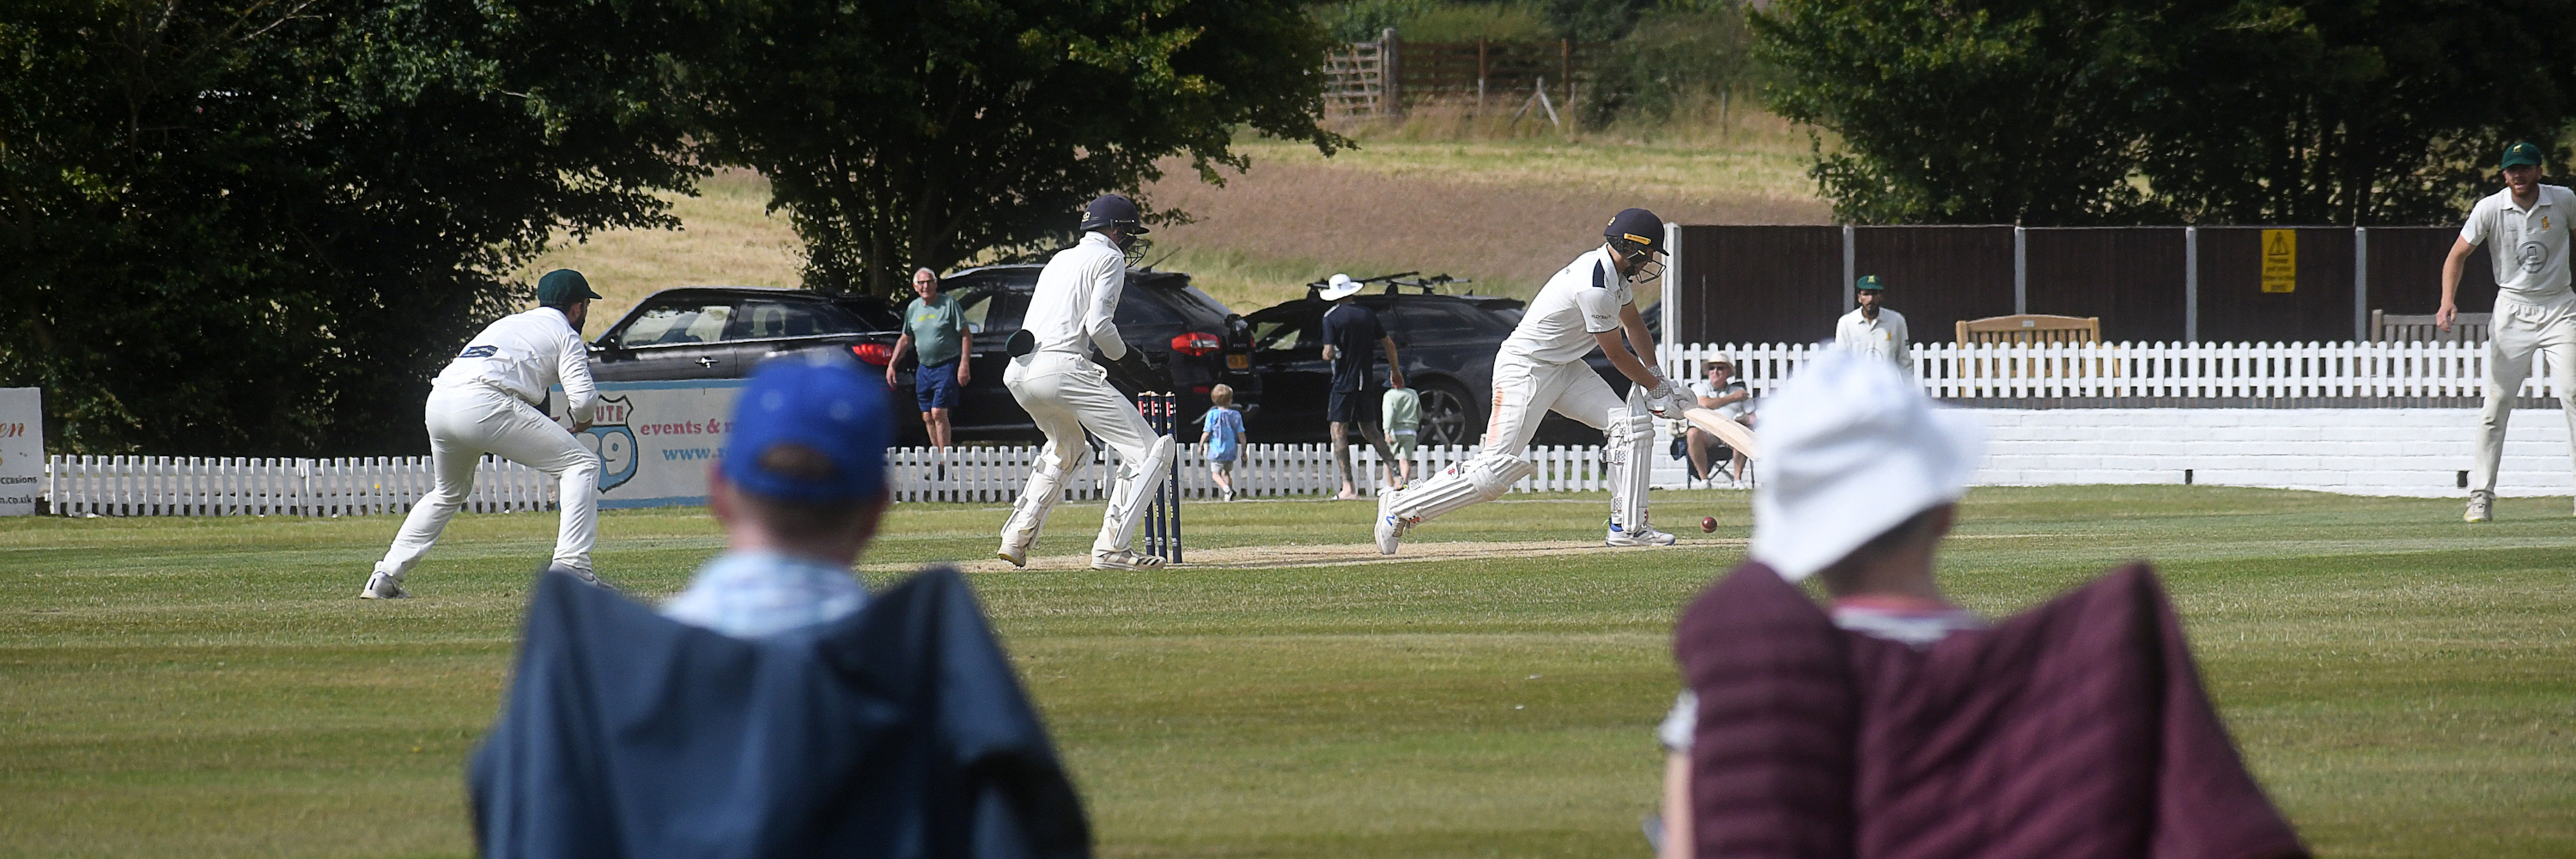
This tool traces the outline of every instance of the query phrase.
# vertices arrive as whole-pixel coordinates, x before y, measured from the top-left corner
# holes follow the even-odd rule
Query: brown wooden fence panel
[[[2296,228],[2296,279],[2292,292],[2262,292],[2264,227],[2203,227],[2198,229],[2198,298],[2200,339],[2211,342],[2268,342],[2343,341],[2355,339],[2353,234],[2350,228]]]
[[[2014,313],[2014,232],[2011,226],[1876,226],[1855,228],[1853,239],[1855,276],[1876,275],[1885,286],[1884,305],[1905,315],[1914,342],[1946,342],[1954,339],[1954,322]]]
[[[2371,307],[2393,314],[2431,314],[2439,308],[2441,267],[2460,231],[2456,226],[2432,227],[2373,227],[2368,229],[2369,259],[2368,299]],[[2496,292],[2488,249],[2481,245],[2465,263],[2456,301],[2461,312],[2491,312]]]
[[[1541,77],[1547,80],[1552,101],[1561,112],[1580,95],[1581,85],[1591,80],[1592,70],[1608,45],[1599,43],[1545,42],[1432,42],[1400,41],[1397,65],[1401,96],[1408,101],[1436,98],[1472,97],[1478,94],[1481,77],[1489,108],[1516,109]]]
[[[1681,343],[1749,343],[1812,342],[1831,338],[1834,320],[1842,311],[1842,228],[1834,226],[1684,226],[1679,231],[1680,268],[1671,287],[1686,297],[1678,306],[1677,333],[1668,339]]]
[[[2100,318],[2102,339],[2115,342],[2182,342],[2186,335],[2186,234],[2181,227],[2125,227],[2117,228],[2032,228],[2024,231],[2026,309],[2028,313]]]

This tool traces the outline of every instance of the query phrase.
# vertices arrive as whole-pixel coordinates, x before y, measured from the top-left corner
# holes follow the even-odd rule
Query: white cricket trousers
[[[1004,383],[1048,439],[1001,535],[1006,546],[1032,546],[1054,504],[1062,498],[1064,478],[1080,468],[1089,449],[1085,429],[1118,452],[1122,465],[1093,548],[1096,553],[1129,550],[1143,503],[1156,488],[1149,465],[1157,437],[1133,404],[1110,384],[1104,370],[1083,355],[1044,350],[1012,359],[1004,371]]]
[[[1542,363],[1505,349],[1497,354],[1492,377],[1493,403],[1480,455],[1500,453],[1521,458],[1549,410],[1597,429],[1605,429],[1609,411],[1627,404],[1587,363],[1580,360],[1561,364]]]
[[[2495,303],[2486,358],[2484,388],[2485,401],[2475,442],[2470,488],[2493,495],[2509,418],[2521,387],[2531,371],[2535,352],[2545,357],[2553,389],[2559,397],[2570,432],[2571,457],[2576,457],[2576,296],[2567,296],[2548,306],[2521,303],[2499,295]]]
[[[590,570],[596,531],[599,459],[576,440],[572,434],[517,397],[481,384],[435,389],[426,402],[425,417],[436,475],[435,487],[414,507],[377,570],[400,578],[420,561],[472,490],[478,462],[487,452],[535,468],[559,480],[560,523],[552,565]]]

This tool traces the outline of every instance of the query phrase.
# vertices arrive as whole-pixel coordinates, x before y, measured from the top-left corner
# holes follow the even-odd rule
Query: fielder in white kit
[[[425,423],[430,436],[436,484],[410,512],[387,554],[377,563],[360,596],[369,600],[407,597],[401,582],[438,538],[472,489],[478,462],[487,452],[533,467],[559,480],[560,527],[551,565],[597,585],[589,555],[596,538],[599,459],[539,407],[551,388],[561,384],[575,431],[588,429],[597,398],[588,363],[588,347],[579,332],[590,300],[600,298],[577,271],[559,269],[542,276],[538,289],[539,307],[498,320],[474,337],[435,380],[425,406]]]
[[[997,557],[1022,567],[1051,510],[1062,497],[1063,479],[1080,468],[1088,448],[1085,429],[1118,451],[1122,463],[1090,558],[1093,569],[1128,570],[1161,567],[1165,559],[1135,554],[1130,548],[1143,506],[1150,501],[1175,453],[1175,439],[1155,434],[1133,404],[1110,383],[1102,367],[1091,358],[1092,349],[1111,362],[1126,360],[1130,352],[1114,321],[1131,252],[1142,253],[1135,237],[1145,232],[1137,206],[1122,195],[1102,195],[1086,205],[1081,242],[1052,256],[1038,278],[1020,333],[1013,335],[1003,383],[1049,439],[1036,459],[1034,470],[1003,529]]]
[[[2478,245],[2489,245],[2497,294],[2493,310],[2485,364],[2484,405],[2476,437],[2465,522],[2489,522],[2507,423],[2535,353],[2545,353],[2554,390],[2558,395],[2576,448],[2576,293],[2571,293],[2568,255],[2571,221],[2576,221],[2576,193],[2566,187],[2541,184],[2541,149],[2524,141],[2507,147],[2498,164],[2508,187],[2476,202],[2445,262],[2437,324],[2447,332],[2457,313],[2455,295],[2465,261]]]
[[[1477,458],[1453,465],[1413,487],[1381,494],[1374,534],[1381,552],[1394,555],[1404,533],[1444,514],[1498,497],[1536,467],[1522,456],[1545,414],[1551,410],[1605,432],[1613,508],[1605,542],[1613,546],[1661,546],[1675,543],[1674,536],[1651,528],[1646,501],[1654,418],[1680,416],[1674,389],[1654,360],[1655,347],[1633,302],[1632,284],[1661,276],[1657,257],[1665,252],[1663,222],[1648,210],[1632,208],[1615,215],[1604,230],[1604,242],[1555,274],[1528,306],[1521,322],[1498,350],[1493,371],[1493,410]],[[1635,387],[1624,401],[1583,359],[1597,346]]]

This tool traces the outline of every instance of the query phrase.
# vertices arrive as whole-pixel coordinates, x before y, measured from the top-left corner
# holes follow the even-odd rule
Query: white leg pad
[[[1471,505],[1495,499],[1508,492],[1511,486],[1535,471],[1535,463],[1520,457],[1503,454],[1487,454],[1468,461],[1454,464],[1414,487],[1399,491],[1388,506],[1390,514],[1409,527]]]
[[[1639,395],[1632,391],[1629,404],[1609,410],[1604,426],[1606,441],[1604,451],[1612,497],[1611,519],[1614,525],[1627,529],[1648,523],[1647,490],[1650,484],[1654,434],[1653,417],[1638,404]]]
[[[1051,441],[1041,450],[1030,478],[1015,503],[1013,513],[1006,522],[1001,534],[1005,548],[1023,550],[1033,545],[1052,509],[1062,498],[1064,480],[1084,467],[1089,449],[1087,444],[1060,445]]]
[[[1095,553],[1129,550],[1143,510],[1163,485],[1176,452],[1176,442],[1172,436],[1156,436],[1144,456],[1137,461],[1122,461],[1104,520],[1102,530],[1094,545]]]

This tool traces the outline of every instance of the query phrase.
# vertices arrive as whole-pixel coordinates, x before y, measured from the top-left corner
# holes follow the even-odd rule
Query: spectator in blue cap
[[[851,567],[876,529],[887,500],[883,463],[891,420],[885,387],[861,373],[849,357],[819,351],[772,360],[758,367],[741,390],[724,458],[710,469],[710,504],[727,535],[728,550],[699,569],[688,588],[662,606],[666,616],[736,637],[756,639],[831,621],[856,612],[867,598]]]

